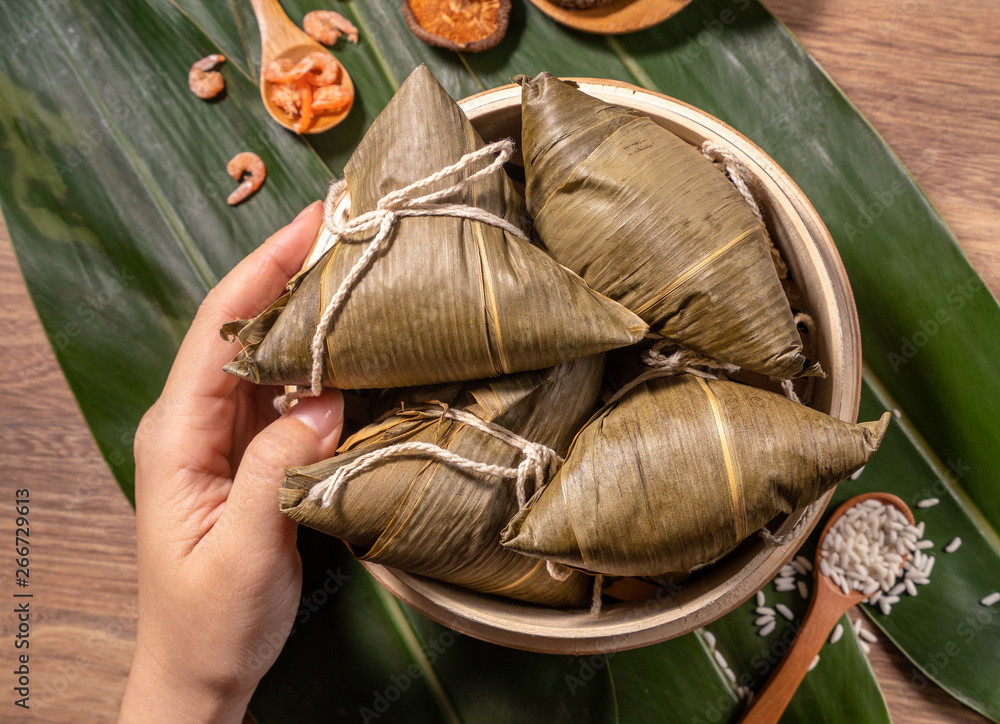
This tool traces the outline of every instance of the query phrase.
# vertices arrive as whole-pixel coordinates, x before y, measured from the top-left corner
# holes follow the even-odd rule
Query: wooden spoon
[[[906,517],[911,525],[915,522],[912,512],[902,500],[888,493],[872,492],[853,497],[838,508],[828,521],[820,537],[814,564],[814,591],[808,610],[794,642],[741,720],[741,724],[773,724],[778,722],[796,690],[839,619],[851,608],[868,597],[861,592],[854,590],[847,594],[820,570],[822,544],[832,524],[849,509],[869,499],[875,499],[898,508]]]
[[[262,50],[260,87],[262,99],[266,109],[275,121],[285,128],[294,131],[297,119],[291,117],[270,100],[272,84],[263,78],[263,68],[273,61],[284,57],[295,63],[311,52],[326,52],[339,64],[335,57],[323,46],[312,39],[288,18],[277,0],[251,0],[260,31]],[[341,122],[349,112],[353,102],[354,88],[347,70],[341,65],[341,85],[350,90],[351,104],[342,113],[314,116],[312,123],[304,132],[312,134],[324,132]]]

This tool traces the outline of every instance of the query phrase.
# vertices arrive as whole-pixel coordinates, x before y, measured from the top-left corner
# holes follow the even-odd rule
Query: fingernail
[[[292,223],[294,223],[304,216],[314,208],[320,201],[316,200],[303,209],[298,214],[295,218]]]
[[[335,432],[339,433],[343,423],[343,409],[342,398],[339,392],[326,392],[319,397],[302,399],[287,412],[288,416],[299,420],[312,428],[320,439],[324,440]]]

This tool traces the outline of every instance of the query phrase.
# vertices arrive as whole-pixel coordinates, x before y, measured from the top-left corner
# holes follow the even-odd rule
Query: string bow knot
[[[375,209],[347,221],[343,212],[338,212],[337,203],[347,185],[345,178],[331,183],[324,206],[324,226],[334,244],[347,238],[377,229],[377,233],[345,278],[323,312],[311,342],[312,364],[310,387],[293,391],[275,398],[275,407],[281,414],[286,411],[293,400],[305,397],[318,396],[322,390],[324,342],[336,313],[342,306],[352,289],[386,241],[398,219],[407,217],[450,216],[474,220],[498,227],[524,241],[530,241],[519,228],[505,219],[483,209],[458,203],[441,203],[445,199],[455,196],[482,178],[500,171],[513,153],[515,143],[510,139],[504,139],[462,156],[458,162],[400,189],[390,192],[377,202]],[[490,164],[446,188],[416,197],[412,194],[472,167],[481,159],[496,156]]]

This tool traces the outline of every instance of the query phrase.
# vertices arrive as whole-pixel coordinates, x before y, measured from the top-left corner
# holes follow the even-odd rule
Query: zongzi
[[[695,148],[639,112],[600,101],[543,72],[533,79],[522,79],[522,137],[526,179],[526,204],[544,248],[560,263],[580,274],[592,288],[622,303],[650,325],[650,331],[701,354],[763,374],[782,379],[822,373],[806,361],[791,310],[773,265],[766,228],[730,181]]]
[[[647,326],[627,309],[590,289],[579,277],[506,228],[478,218],[486,214],[514,228],[525,225],[524,205],[502,168],[454,192],[451,197],[421,206],[435,215],[378,216],[390,226],[384,244],[373,257],[365,255],[373,234],[358,238],[346,235],[312,266],[289,283],[289,291],[255,319],[226,325],[226,332],[236,332],[244,348],[225,370],[263,385],[309,385],[312,379],[313,357],[310,345],[323,314],[348,283],[347,295],[326,328],[322,359],[322,383],[345,389],[398,387],[483,378],[541,368],[633,343],[644,336]],[[428,179],[485,145],[467,118],[424,65],[411,74],[368,131],[344,169],[351,196],[350,220],[385,212],[385,200],[390,195],[423,180],[422,195],[441,191],[491,165],[482,159],[444,179]],[[439,211],[444,202],[475,211],[476,219]],[[351,274],[364,259],[371,260],[358,278]]]
[[[414,454],[403,454],[399,445],[420,443],[436,445],[467,461],[504,467],[517,466],[522,451],[484,431],[441,412],[441,403],[466,412],[564,456],[574,434],[589,417],[601,386],[603,354],[565,363],[553,368],[487,380],[391,392],[402,404],[346,441],[336,456],[316,465],[287,469],[285,485],[279,492],[280,508],[290,518],[347,541],[360,558],[488,593],[557,606],[579,606],[589,601],[589,577],[576,572],[560,582],[549,574],[545,563],[500,547],[500,532],[519,507],[514,481],[470,470],[451,462],[434,459],[417,449]],[[376,464],[362,469],[331,496],[327,506],[320,495],[309,495],[331,476],[379,450],[389,455]]]
[[[879,422],[848,424],[776,394],[734,382],[683,375],[644,380],[604,407],[577,436],[558,475],[520,511],[503,533],[502,542],[508,549],[597,573],[616,575],[656,575],[687,570],[717,560],[779,513],[789,513],[817,500],[827,490],[864,465],[878,447],[891,416],[887,412]]]

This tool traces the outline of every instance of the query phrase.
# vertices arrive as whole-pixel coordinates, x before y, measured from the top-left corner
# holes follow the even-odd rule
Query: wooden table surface
[[[14,708],[6,674],[0,718],[64,724],[113,721],[128,670],[135,634],[136,571],[134,515],[99,455],[52,354],[22,283],[5,230],[0,226],[0,367],[6,371],[0,386],[0,461],[2,500],[11,501],[14,488],[30,487],[32,498],[32,708],[30,714]],[[988,0],[765,0],[770,9],[791,28],[909,167],[959,239],[961,245],[994,294],[1000,293],[1000,198],[994,185],[1000,160],[1000,7]],[[986,722],[933,686],[919,691],[910,686],[911,665],[885,641],[873,647],[871,660],[896,722]],[[0,590],[10,591],[13,566],[11,546],[5,545],[0,573]],[[5,644],[0,655],[0,671],[12,671],[14,648]],[[9,615],[0,624],[6,642],[12,635]],[[11,517],[7,516],[3,527],[13,535]]]

